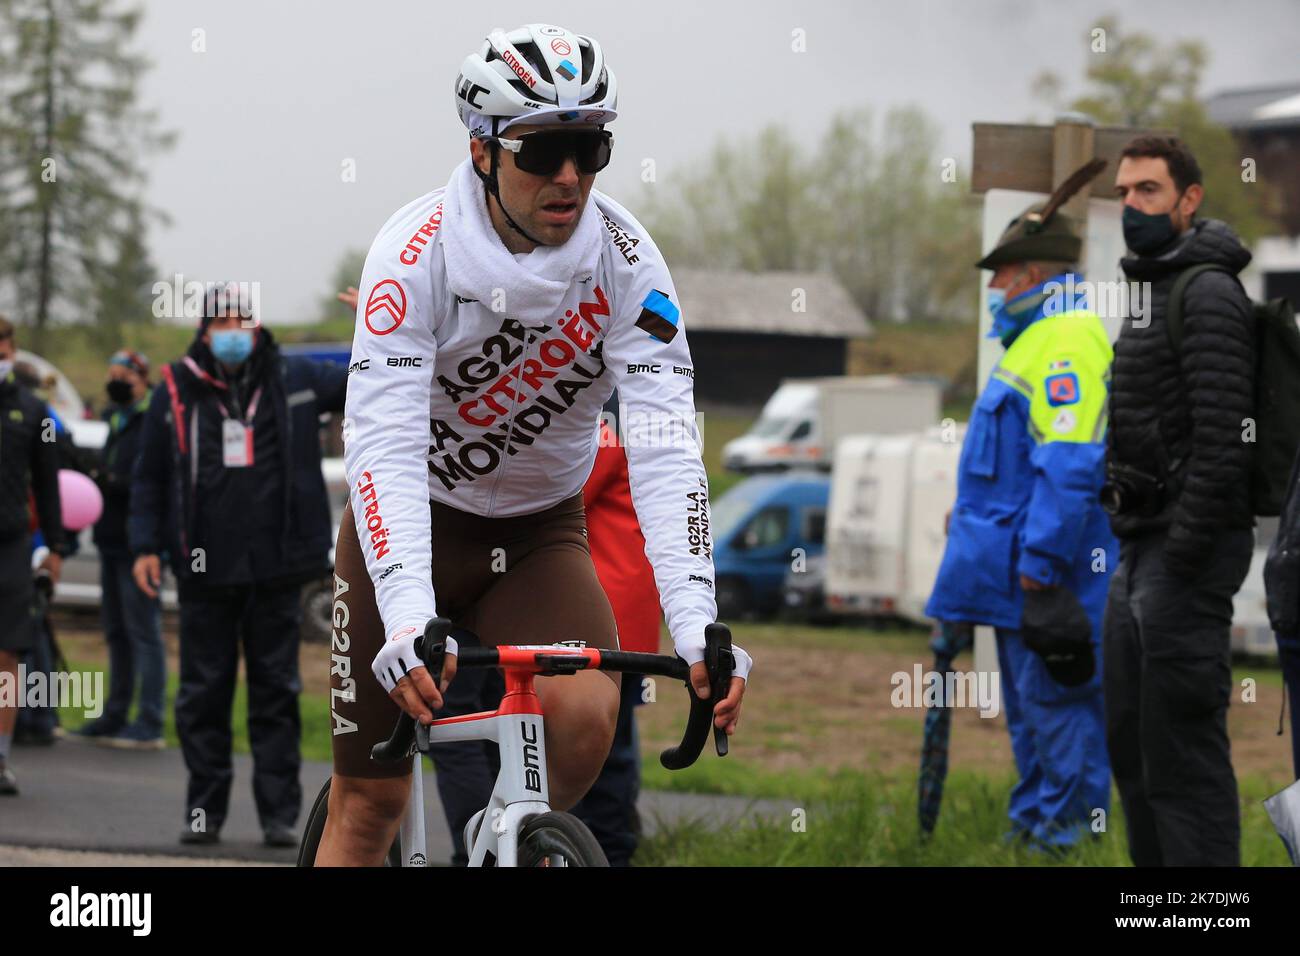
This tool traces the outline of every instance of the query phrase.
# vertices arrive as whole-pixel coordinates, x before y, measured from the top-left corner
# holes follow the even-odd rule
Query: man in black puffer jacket
[[[1121,262],[1140,307],[1124,325],[1115,346],[1108,437],[1108,487],[1103,493],[1121,549],[1120,565],[1111,582],[1105,622],[1105,686],[1108,744],[1113,770],[1126,814],[1130,854],[1136,865],[1239,865],[1240,811],[1225,720],[1231,688],[1229,641],[1233,597],[1249,569],[1253,547],[1253,518],[1249,492],[1256,339],[1251,305],[1235,275],[1252,259],[1227,224],[1194,218],[1203,197],[1200,169],[1190,151],[1176,138],[1143,137],[1131,142],[1122,153],[1115,186],[1124,203],[1124,234],[1131,254]],[[1171,288],[1181,271],[1204,262],[1223,267],[1195,276],[1184,294],[1182,348],[1171,345],[1167,316]]]

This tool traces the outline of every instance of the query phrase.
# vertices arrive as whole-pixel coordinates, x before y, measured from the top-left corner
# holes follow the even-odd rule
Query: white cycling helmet
[[[616,118],[617,85],[613,71],[606,67],[601,47],[595,39],[549,24],[533,23],[508,32],[496,28],[490,33],[480,51],[465,58],[456,80],[454,92],[459,116],[474,138],[494,136],[509,125],[517,123],[567,122],[601,125]]]

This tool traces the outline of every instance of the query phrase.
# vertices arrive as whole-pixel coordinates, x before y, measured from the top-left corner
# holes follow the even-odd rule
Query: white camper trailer
[[[841,440],[836,449],[828,508],[826,605],[829,610],[845,614],[894,615],[919,622],[925,621],[923,610],[940,563],[945,542],[944,519],[955,498],[957,465],[965,426],[953,425],[905,435],[856,435]]]

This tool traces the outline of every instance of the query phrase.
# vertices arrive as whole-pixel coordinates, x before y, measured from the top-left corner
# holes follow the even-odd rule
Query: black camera
[[[1159,513],[1165,502],[1166,482],[1162,479],[1135,468],[1117,463],[1107,463],[1106,481],[1099,491],[1099,500],[1104,510],[1111,515],[1134,514],[1153,516]]]

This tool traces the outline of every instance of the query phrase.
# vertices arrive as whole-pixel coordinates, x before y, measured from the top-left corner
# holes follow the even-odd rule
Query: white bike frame
[[[430,744],[458,741],[492,740],[500,750],[500,769],[489,804],[473,816],[465,828],[465,843],[469,853],[469,867],[483,866],[487,852],[493,852],[498,867],[516,867],[518,837],[523,824],[533,816],[550,812],[543,718],[535,692],[511,694],[509,690],[500,710],[435,720],[428,728]],[[402,866],[427,866],[421,755],[418,751],[413,758],[412,789],[400,830]],[[487,826],[476,826],[486,817]]]

